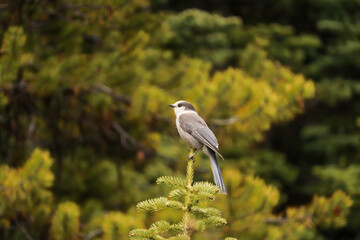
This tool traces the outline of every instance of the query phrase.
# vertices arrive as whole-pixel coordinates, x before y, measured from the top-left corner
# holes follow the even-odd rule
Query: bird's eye
[[[179,108],[183,106],[182,102],[181,104],[180,102],[178,105]]]

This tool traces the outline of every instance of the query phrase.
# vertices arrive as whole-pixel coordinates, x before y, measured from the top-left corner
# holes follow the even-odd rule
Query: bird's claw
[[[194,151],[196,152],[194,152],[188,156],[187,160],[188,162],[191,158],[192,159],[194,163],[195,161],[194,157],[199,150],[198,148],[197,150]]]
[[[194,155],[192,155],[194,154],[190,155],[187,157],[187,161],[191,160],[192,158],[193,162],[195,162]]]
[[[188,160],[186,161],[188,161],[192,160],[193,162],[194,163],[195,163],[195,159],[193,158],[188,158]]]

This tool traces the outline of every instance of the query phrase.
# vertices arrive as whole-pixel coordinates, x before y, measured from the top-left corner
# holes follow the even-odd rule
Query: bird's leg
[[[192,154],[188,156],[187,160],[189,161],[191,158],[194,162],[195,161],[194,158],[195,154],[201,149],[196,149],[194,153],[191,149],[190,154]]]

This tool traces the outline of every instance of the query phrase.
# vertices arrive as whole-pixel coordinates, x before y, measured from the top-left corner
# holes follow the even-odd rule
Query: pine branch
[[[167,239],[170,240],[190,240],[190,237],[185,235],[177,235],[177,236],[169,238]]]
[[[184,227],[184,223],[183,222],[179,222],[181,223],[174,224],[170,226],[170,230],[173,231],[178,232],[182,232]]]
[[[151,212],[158,211],[165,208],[167,205],[168,200],[164,197],[160,197],[160,198],[151,199],[138,203],[136,207],[137,207],[138,211],[143,212]]]
[[[205,229],[208,227],[216,227],[224,225],[227,223],[226,219],[219,217],[215,216],[211,216],[211,217],[206,218],[203,220],[199,221],[200,229],[204,230]]]
[[[166,232],[170,229],[171,226],[170,223],[164,220],[161,220],[156,222],[151,225],[150,229],[155,229],[156,231],[161,233]]]
[[[190,237],[185,235],[177,235],[177,236],[169,238],[167,239],[170,240],[190,240]]]
[[[183,189],[179,190],[181,189],[176,189],[172,191],[169,194],[169,198],[177,201],[183,201],[186,194],[186,191]]]
[[[203,180],[202,182],[198,182],[194,183],[194,190],[197,191],[212,191],[217,192],[215,191],[219,190],[217,186],[209,182],[205,182]]]
[[[202,192],[200,193],[194,194],[190,196],[191,200],[191,202],[210,202],[214,200],[215,200],[215,196],[212,194],[206,192]]]
[[[172,187],[186,187],[186,180],[178,177],[167,176],[163,176],[159,178],[158,178],[156,182],[160,185],[166,185]]]
[[[195,206],[191,207],[191,212],[199,218],[204,218],[213,216],[220,217],[221,215],[221,211],[217,209],[211,207],[207,208],[203,208]]]
[[[137,229],[130,231],[129,236],[133,239],[140,240],[145,239],[143,240],[151,239],[155,239],[154,232],[154,231],[143,229]]]
[[[184,204],[178,201],[168,201],[166,205],[167,207],[172,208],[178,210],[182,210],[186,209],[186,205],[185,207]]]
[[[194,184],[193,188],[195,192],[200,192],[205,193],[216,194],[220,192],[220,189],[215,185],[211,183],[207,182],[198,182]]]

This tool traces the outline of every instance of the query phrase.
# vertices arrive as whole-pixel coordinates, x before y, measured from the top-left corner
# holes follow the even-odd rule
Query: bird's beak
[[[173,108],[175,107],[175,105],[171,104],[168,105]]]

